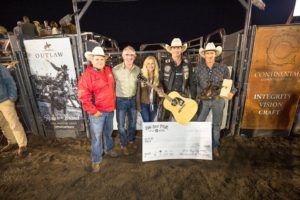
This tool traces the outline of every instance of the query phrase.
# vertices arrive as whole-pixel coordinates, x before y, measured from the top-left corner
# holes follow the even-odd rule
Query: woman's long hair
[[[148,56],[144,61],[143,66],[141,72],[142,70],[142,75],[147,78],[148,82],[149,81],[149,77],[148,73],[147,66],[146,66],[148,61],[151,60],[153,60],[155,64],[154,73],[154,77],[153,84],[154,86],[158,86],[159,82],[159,68],[158,63],[155,57],[153,56]],[[144,87],[147,85],[142,82],[141,85],[143,87]]]

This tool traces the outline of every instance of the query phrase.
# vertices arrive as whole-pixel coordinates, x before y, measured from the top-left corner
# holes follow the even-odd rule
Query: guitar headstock
[[[140,73],[139,75],[138,73],[137,79],[142,82],[147,83],[147,81],[148,81],[146,77],[145,77]]]

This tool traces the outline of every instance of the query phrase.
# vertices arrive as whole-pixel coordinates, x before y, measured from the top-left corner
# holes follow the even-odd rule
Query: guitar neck
[[[159,89],[158,87],[147,81],[146,84],[151,87],[158,93],[162,93],[164,98],[165,98],[169,101],[171,102],[172,100],[173,99]]]

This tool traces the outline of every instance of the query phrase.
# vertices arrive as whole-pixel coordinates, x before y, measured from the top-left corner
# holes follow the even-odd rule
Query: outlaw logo
[[[52,45],[46,42],[46,44],[44,46],[44,50],[50,50],[50,46]]]

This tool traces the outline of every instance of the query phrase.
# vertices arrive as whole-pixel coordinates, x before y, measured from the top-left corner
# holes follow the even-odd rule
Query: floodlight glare
[[[294,17],[299,16],[300,16],[300,0],[296,0],[293,14]]]

